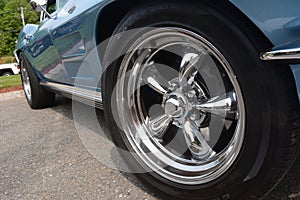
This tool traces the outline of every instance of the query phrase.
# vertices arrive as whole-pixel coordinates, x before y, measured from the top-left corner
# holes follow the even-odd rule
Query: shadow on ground
[[[93,123],[99,123],[103,129],[108,140],[110,140],[108,128],[106,125],[104,117],[103,112],[99,110],[96,110],[97,116],[97,121],[92,123],[93,119],[88,114],[95,112],[95,108],[80,103],[74,102],[71,100],[58,96],[56,103],[52,108],[55,111],[65,116],[71,120],[74,120],[72,109],[74,109],[75,104],[76,108],[82,110],[80,118],[79,120],[77,116],[76,122],[90,131],[94,133],[98,134],[102,131]],[[300,156],[299,154],[294,164],[290,169],[286,176],[282,181],[265,199],[270,200],[283,200],[287,199],[296,200],[300,199]],[[151,192],[139,182],[133,174],[125,172],[120,172],[125,178],[133,184],[141,189],[146,193],[157,199],[160,198]],[[123,168],[124,164],[117,152],[114,149],[110,151],[112,161],[116,168]],[[300,147],[299,152],[300,154]]]

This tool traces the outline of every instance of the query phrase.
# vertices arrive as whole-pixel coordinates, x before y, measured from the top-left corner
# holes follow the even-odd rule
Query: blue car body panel
[[[101,35],[101,30],[97,30],[97,21],[102,9],[107,5],[115,1],[113,0],[91,0],[87,1],[77,0],[69,0],[64,7],[53,14],[53,18],[44,20],[39,26],[33,25],[27,25],[22,31],[19,38],[17,46],[17,50],[22,50],[29,61],[36,70],[42,80],[72,85],[75,83],[84,87],[91,88],[100,87],[98,77],[101,77],[101,66],[99,58],[96,54],[95,49],[97,44],[96,39],[96,29]],[[254,0],[250,1],[236,0],[229,0],[242,12],[258,27],[275,46],[300,39],[300,17],[299,0],[289,0],[285,1],[279,0]],[[299,99],[300,97],[300,65],[291,65],[298,91]],[[34,35],[32,39],[27,41],[23,40],[25,35]]]
[[[289,0],[285,1],[279,0],[253,0],[249,1],[237,0],[231,0],[231,2],[243,12],[269,39],[275,46],[290,42],[296,40],[300,40],[300,8],[299,10],[300,2],[297,0]]]
[[[44,81],[49,81],[71,85],[75,85],[75,80],[77,86],[81,85],[82,87],[93,88],[98,85],[98,78],[101,74],[101,66],[98,56],[91,56],[90,53],[95,52],[96,44],[95,32],[97,23],[97,18],[99,13],[104,6],[106,1],[93,0],[88,3],[78,0],[70,0],[63,8],[52,14],[53,18],[42,21],[39,26],[30,27],[33,25],[27,25],[22,31],[19,37],[17,47],[16,49],[20,49],[37,72],[40,78]],[[25,35],[31,35],[35,36],[31,40],[27,41],[24,38]],[[90,59],[86,59],[88,55]],[[80,74],[78,72],[80,68]]]
[[[230,1],[237,7],[259,28],[275,46],[276,46],[291,42],[298,40],[300,40],[300,2],[297,0],[289,0],[285,1],[279,0],[254,0],[250,1],[234,0]],[[299,100],[300,102],[300,65],[291,65],[291,69],[294,75],[298,93]]]

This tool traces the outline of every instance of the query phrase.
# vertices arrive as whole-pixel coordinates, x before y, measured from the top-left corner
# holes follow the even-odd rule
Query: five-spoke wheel
[[[214,180],[227,171],[235,160],[242,146],[244,135],[245,113],[242,94],[236,77],[228,62],[216,47],[202,37],[190,31],[179,28],[159,28],[148,32],[138,39],[129,49],[122,62],[115,91],[117,102],[116,109],[122,112],[117,112],[120,117],[120,126],[125,131],[127,139],[137,155],[146,163],[149,168],[164,176],[168,180],[191,185],[205,183]]]

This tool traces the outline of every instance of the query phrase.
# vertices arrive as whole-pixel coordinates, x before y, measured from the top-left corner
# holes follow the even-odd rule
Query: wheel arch
[[[168,2],[173,3],[183,3],[181,0],[156,0],[149,2],[138,0],[132,0],[124,1],[116,0],[118,1],[113,1],[105,6],[99,13],[97,19],[97,23],[95,32],[96,36],[96,44],[99,44],[105,40],[112,36],[114,30],[118,25],[121,20],[132,10],[140,6],[154,5],[156,4]],[[265,51],[267,47],[272,49],[273,45],[271,42],[263,32],[257,27],[253,21],[249,18],[237,7],[233,3],[229,1],[216,1],[212,2],[208,0],[204,0],[200,2],[196,0],[187,0],[183,4],[190,4],[196,6],[202,4],[206,4],[227,16],[231,20],[239,27],[243,27],[247,26],[247,29],[241,29],[249,38],[253,43],[257,40],[257,37],[266,41],[266,46],[257,50],[261,51]],[[253,31],[258,34],[253,35]],[[226,12],[223,11],[226,9]]]
[[[96,23],[96,28],[95,32],[96,38],[96,44],[99,45],[99,44],[107,39],[112,36],[113,32],[119,23],[126,14],[134,7],[135,3],[140,2],[139,0],[129,0],[125,2],[126,1],[116,0],[118,1],[114,1],[104,6],[106,7],[102,8],[98,15]],[[106,20],[109,19],[111,20]]]
[[[0,75],[1,75],[6,72],[9,72],[13,74],[15,73],[11,70],[13,69],[7,68],[3,69],[0,69]]]

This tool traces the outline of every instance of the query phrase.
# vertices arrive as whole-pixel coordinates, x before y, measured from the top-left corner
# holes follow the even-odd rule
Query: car
[[[0,76],[7,76],[16,75],[20,73],[20,65],[19,67],[18,63],[10,63],[6,64],[1,64],[0,67]]]
[[[298,0],[281,1],[277,0],[252,1],[232,0],[211,1],[207,0],[158,0],[150,1],[128,0],[91,0],[87,1],[75,0],[31,1],[32,8],[41,13],[41,20],[39,25],[27,24],[21,32],[15,51],[15,55],[21,66],[21,75],[26,98],[30,107],[36,110],[54,105],[56,94],[67,96],[93,105],[97,108],[102,109],[113,141],[131,171],[146,185],[158,194],[166,198],[217,200],[234,199],[263,199],[282,179],[295,159],[299,142],[300,52],[300,4]]]

